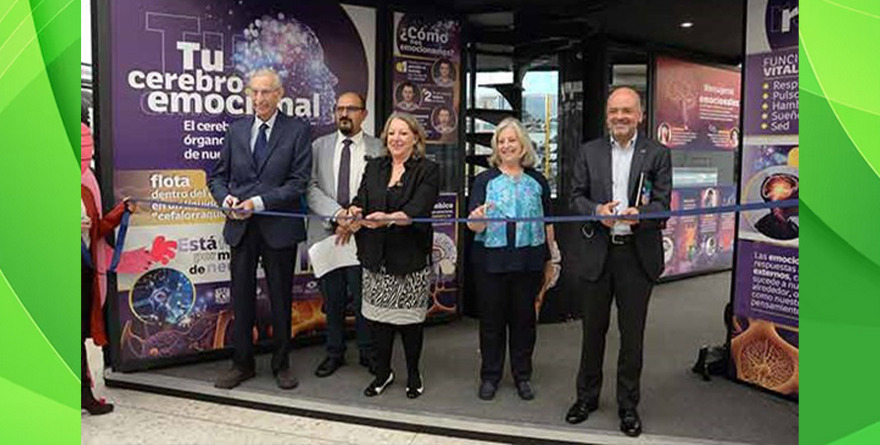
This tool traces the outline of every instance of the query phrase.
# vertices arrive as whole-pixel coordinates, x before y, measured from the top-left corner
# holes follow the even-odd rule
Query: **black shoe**
[[[368,369],[371,374],[375,375],[375,360],[369,356],[362,353],[359,359],[359,364],[364,367]]]
[[[493,400],[497,391],[497,384],[487,380],[483,380],[480,386],[478,395],[480,399],[485,400]]]
[[[279,388],[284,389],[293,389],[297,387],[299,383],[297,378],[293,372],[290,368],[285,368],[276,372],[275,375],[276,382]]]
[[[624,409],[619,411],[620,421],[620,430],[629,437],[638,437],[642,432],[642,426],[638,412],[634,409]]]
[[[518,394],[521,399],[528,401],[534,399],[534,393],[530,384],[531,383],[527,380],[516,381],[515,385],[517,389]]]
[[[231,389],[237,386],[243,382],[254,377],[256,372],[252,369],[248,370],[242,370],[234,366],[231,369],[221,374],[215,382],[215,387],[222,389]]]
[[[114,405],[106,402],[97,400],[90,394],[83,397],[81,401],[81,409],[87,411],[90,415],[95,416],[107,414],[114,410]]]
[[[423,394],[424,390],[424,386],[422,378],[420,372],[414,376],[408,377],[406,392],[406,396],[411,399],[417,398]]]
[[[331,357],[327,356],[315,370],[315,375],[318,377],[326,377],[331,375],[337,371],[338,369],[346,364],[344,358]]]
[[[592,404],[579,400],[574,403],[567,412],[565,419],[569,424],[578,424],[587,420],[590,412],[594,411],[598,408],[598,404]]]
[[[385,382],[379,380],[378,377],[372,381],[368,387],[364,391],[364,395],[368,397],[372,397],[376,396],[380,394],[393,382],[394,378],[393,372],[390,372],[388,376],[384,381]]]

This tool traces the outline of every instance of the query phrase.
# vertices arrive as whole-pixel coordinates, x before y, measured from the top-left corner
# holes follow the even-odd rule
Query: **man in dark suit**
[[[669,210],[671,187],[671,160],[669,151],[637,131],[644,114],[638,93],[630,88],[618,88],[609,95],[606,107],[606,121],[610,136],[591,141],[582,146],[575,162],[572,182],[571,205],[575,212],[586,215],[619,216],[588,223],[581,228],[588,255],[584,265],[583,334],[582,353],[577,381],[577,399],[566,415],[566,421],[573,424],[585,421],[590,412],[598,408],[606,335],[609,324],[611,301],[616,300],[620,338],[617,375],[617,399],[621,431],[630,436],[638,436],[643,429],[636,409],[639,399],[639,383],[642,367],[643,337],[649,299],[653,285],[662,273],[664,265],[661,231],[665,219],[633,219],[636,215]]]
[[[261,68],[250,77],[249,90],[256,116],[243,117],[229,125],[219,159],[207,179],[214,200],[229,210],[223,233],[225,240],[231,247],[231,281],[234,318],[234,351],[232,368],[217,379],[214,386],[225,389],[232,388],[255,375],[254,351],[252,333],[255,320],[258,261],[261,257],[267,281],[272,312],[273,346],[272,369],[279,387],[290,390],[299,384],[290,369],[288,359],[291,328],[292,285],[297,244],[306,238],[304,223],[301,219],[255,215],[253,211],[301,212],[311,170],[310,128],[308,122],[282,114],[277,107],[284,93],[280,78],[276,72]]]

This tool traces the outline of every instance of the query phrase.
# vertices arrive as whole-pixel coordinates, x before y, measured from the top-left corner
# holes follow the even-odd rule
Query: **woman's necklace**
[[[405,171],[405,167],[403,163],[399,164],[392,164],[392,171],[390,180],[388,186],[391,187],[399,184],[403,174]]]

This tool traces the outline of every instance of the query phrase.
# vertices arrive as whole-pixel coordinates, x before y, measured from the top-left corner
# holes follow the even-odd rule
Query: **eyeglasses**
[[[343,107],[339,106],[335,108],[335,112],[338,114],[356,113],[356,112],[364,110],[364,107],[351,106],[347,106]]]
[[[248,88],[247,91],[250,95],[257,96],[265,96],[273,93],[277,91],[279,88],[265,89],[254,89]]]

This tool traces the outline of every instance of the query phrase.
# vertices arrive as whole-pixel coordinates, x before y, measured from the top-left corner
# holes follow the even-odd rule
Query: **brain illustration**
[[[442,279],[446,279],[455,275],[455,266],[457,259],[457,249],[453,240],[446,234],[435,232],[434,235],[432,254],[435,275]]]
[[[236,70],[246,76],[261,68],[269,67],[277,71],[286,90],[286,96],[311,100],[317,94],[321,104],[333,104],[336,96],[335,88],[339,81],[326,65],[323,47],[315,33],[306,25],[292,18],[285,17],[282,12],[273,17],[266,15],[252,22],[244,30],[243,39],[236,40],[233,61]],[[333,124],[332,105],[321,106],[320,114],[311,116],[310,123],[318,125]]]

